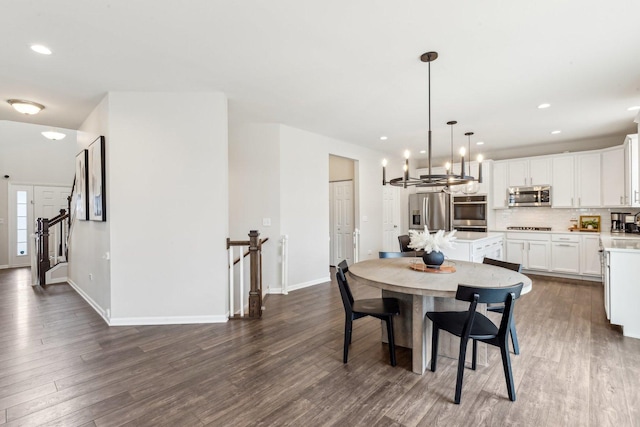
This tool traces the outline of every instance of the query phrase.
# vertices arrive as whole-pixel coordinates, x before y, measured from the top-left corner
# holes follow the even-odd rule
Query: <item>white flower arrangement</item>
[[[427,253],[431,253],[433,251],[440,252],[444,249],[454,248],[453,242],[457,238],[454,236],[456,232],[455,229],[446,235],[444,230],[440,230],[431,235],[426,225],[424,232],[409,230],[410,242],[408,247],[417,250],[423,250]]]

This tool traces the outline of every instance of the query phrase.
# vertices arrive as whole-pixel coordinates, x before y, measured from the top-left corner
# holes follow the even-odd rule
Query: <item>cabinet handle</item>
[[[579,196],[578,201],[578,206],[581,206],[581,199]]]
[[[623,196],[620,196],[620,203],[621,205],[624,204],[623,200]]]
[[[574,204],[574,200],[575,199],[571,198],[571,206],[575,205]]]
[[[638,201],[638,196],[640,192],[638,191],[634,191],[634,202],[637,203]]]
[[[572,247],[572,245],[568,244],[558,244],[555,246],[564,247]]]

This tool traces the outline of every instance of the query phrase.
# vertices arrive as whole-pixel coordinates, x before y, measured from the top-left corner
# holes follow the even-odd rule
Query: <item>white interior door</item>
[[[332,265],[338,265],[342,260],[346,260],[350,265],[353,261],[354,206],[353,191],[353,181],[350,180],[331,183],[332,191],[333,219],[332,238],[333,254]]]
[[[33,233],[34,225],[33,194],[33,186],[10,184],[8,197],[9,209],[9,267],[22,267],[31,265],[31,254],[30,237]]]
[[[383,251],[392,252],[399,252],[399,246],[398,237],[400,233],[400,213],[399,188],[391,186],[383,186]]]
[[[34,221],[38,218],[52,218],[58,216],[61,209],[68,210],[68,201],[67,199],[71,192],[71,187],[45,186],[33,186],[33,193]],[[61,232],[59,228],[65,224],[57,224],[53,230],[50,230],[49,255],[54,256],[58,245],[60,244]]]

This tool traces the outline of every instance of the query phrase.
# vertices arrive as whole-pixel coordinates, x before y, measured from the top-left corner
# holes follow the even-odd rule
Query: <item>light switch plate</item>
[[[271,218],[263,218],[263,226],[271,226]]]

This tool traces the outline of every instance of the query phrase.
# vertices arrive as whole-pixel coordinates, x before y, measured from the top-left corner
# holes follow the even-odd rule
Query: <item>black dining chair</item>
[[[522,282],[512,286],[501,288],[482,288],[459,285],[456,294],[457,300],[470,302],[468,311],[458,312],[427,312],[426,316],[433,322],[431,368],[435,373],[437,362],[439,331],[444,330],[460,338],[460,345],[455,396],[454,400],[456,404],[460,403],[467,346],[469,338],[473,341],[472,370],[476,370],[477,352],[477,342],[480,341],[500,348],[509,399],[515,401],[516,397],[508,346],[508,339],[509,327],[513,312],[515,301],[520,295],[523,286]],[[499,327],[481,313],[475,312],[478,303],[504,303],[504,309]]]
[[[504,261],[485,257],[483,260],[483,264],[496,266],[508,269],[517,272],[521,272],[522,268],[521,264]],[[519,355],[520,353],[518,340],[516,331],[515,322],[515,317],[512,317],[510,328],[510,333],[514,354]],[[504,304],[495,304],[493,305],[488,305],[487,308],[488,311],[501,313],[504,311]]]
[[[408,252],[415,251],[407,246],[410,244],[410,236],[406,235],[399,235],[398,238],[401,252]]]
[[[352,324],[354,320],[367,316],[371,316],[382,320],[386,322],[390,360],[392,366],[396,366],[396,362],[395,347],[393,329],[393,316],[399,315],[399,301],[395,298],[383,298],[354,300],[345,275],[348,270],[347,262],[343,260],[336,269],[336,277],[340,291],[345,311],[345,327],[343,357],[343,363],[347,363],[349,346],[351,342],[352,330]]]

